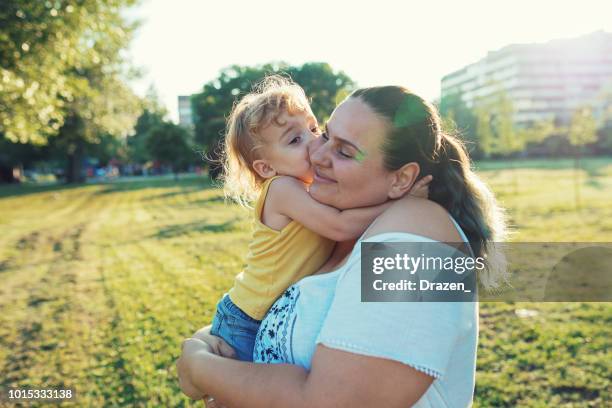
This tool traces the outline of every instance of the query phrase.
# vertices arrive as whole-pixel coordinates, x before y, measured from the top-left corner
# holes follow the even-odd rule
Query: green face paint
[[[356,155],[355,156],[355,160],[356,160],[361,163],[365,159],[366,155],[364,152],[358,151]]]

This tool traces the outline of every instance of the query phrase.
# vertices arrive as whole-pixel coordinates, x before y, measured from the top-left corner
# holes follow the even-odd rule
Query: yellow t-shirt
[[[280,231],[276,231],[262,223],[261,218],[266,198],[270,184],[277,176],[265,181],[254,209],[255,216],[253,233],[246,260],[247,267],[235,278],[234,286],[228,293],[233,303],[254,319],[261,320],[274,302],[288,287],[303,277],[313,274],[325,263],[334,248],[335,242],[319,235],[293,220]]]

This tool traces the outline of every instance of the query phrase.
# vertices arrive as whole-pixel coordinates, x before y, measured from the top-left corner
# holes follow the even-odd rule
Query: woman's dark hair
[[[488,271],[481,275],[481,280],[486,287],[496,286],[505,270],[493,243],[502,241],[505,237],[505,224],[502,210],[498,206],[493,195],[488,188],[472,170],[469,156],[462,141],[457,136],[443,131],[439,114],[434,106],[405,88],[397,86],[384,86],[357,89],[349,97],[358,98],[368,105],[390,125],[382,146],[385,167],[389,170],[396,170],[408,163],[415,162],[420,165],[420,176],[432,175],[433,179],[429,186],[429,199],[439,204],[447,210],[459,224],[465,233],[476,256],[482,256],[488,258]]]

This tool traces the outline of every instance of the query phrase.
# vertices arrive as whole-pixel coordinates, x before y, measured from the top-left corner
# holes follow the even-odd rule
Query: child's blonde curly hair
[[[258,151],[265,143],[259,132],[274,122],[279,125],[278,118],[285,112],[291,115],[304,112],[312,114],[308,100],[303,89],[289,78],[277,75],[272,75],[266,77],[254,86],[252,92],[244,96],[239,102],[235,104],[227,121],[223,163],[224,173],[222,177],[225,196],[247,207],[257,198],[264,180],[254,169],[252,165],[254,161],[261,158]]]

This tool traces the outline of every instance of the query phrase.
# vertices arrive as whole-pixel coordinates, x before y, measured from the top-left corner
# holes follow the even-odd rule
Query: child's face
[[[259,133],[265,142],[261,152],[264,162],[269,167],[266,179],[275,175],[283,175],[295,177],[308,184],[312,182],[314,173],[310,161],[307,147],[308,143],[320,135],[320,130],[316,119],[312,113],[310,111],[291,115],[285,112],[278,117],[279,125],[274,121]]]

